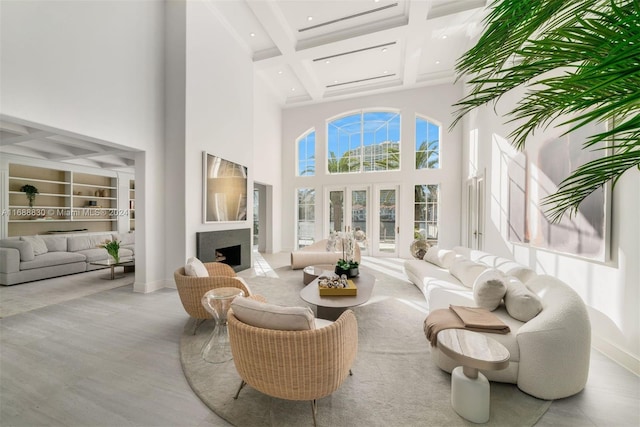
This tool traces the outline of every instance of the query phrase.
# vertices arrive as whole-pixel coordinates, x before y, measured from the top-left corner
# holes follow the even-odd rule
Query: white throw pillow
[[[507,290],[507,282],[506,278],[502,272],[496,269],[488,268],[479,275],[474,282],[473,289],[474,300],[478,306],[492,311],[498,308]]]
[[[190,257],[187,261],[185,268],[185,274],[188,276],[205,277],[209,277],[208,271],[202,262],[198,259],[194,257]]]
[[[308,307],[284,307],[273,304],[261,302],[253,299],[242,297],[236,297],[232,303],[231,308],[236,318],[241,321],[252,326],[267,329],[296,331],[297,330],[308,330],[315,329],[315,321],[313,311]]]
[[[423,260],[443,268],[449,269],[451,266],[455,258],[455,252],[451,250],[441,249],[436,246],[431,246],[427,251],[423,258]]]
[[[507,289],[504,298],[506,309],[510,316],[523,322],[529,321],[542,311],[543,307],[540,298],[516,277],[507,277]]]
[[[32,236],[21,236],[21,240],[31,243],[32,247],[33,247],[34,255],[41,255],[47,253],[48,249],[46,244],[44,240],[38,235]]]
[[[456,278],[465,286],[471,289],[476,279],[483,271],[487,269],[486,265],[476,263],[463,257],[455,257],[449,271]]]

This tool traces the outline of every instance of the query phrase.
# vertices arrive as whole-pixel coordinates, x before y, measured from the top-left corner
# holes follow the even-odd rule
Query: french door
[[[327,201],[328,219],[325,235],[328,235],[332,231],[342,231],[353,232],[357,243],[360,247],[362,255],[368,255],[370,251],[369,247],[371,234],[371,229],[370,224],[371,220],[370,207],[370,191],[368,186],[351,186],[347,187],[335,187],[327,188],[325,200]]]
[[[398,185],[380,185],[375,187],[375,200],[374,232],[372,247],[372,252],[374,256],[398,257],[398,236],[399,232],[398,221],[398,211],[399,189]]]

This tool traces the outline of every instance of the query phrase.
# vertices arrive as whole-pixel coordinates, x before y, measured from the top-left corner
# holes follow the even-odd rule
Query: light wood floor
[[[149,294],[132,293],[132,276],[107,285],[101,282],[99,286],[116,287],[92,293],[78,284],[70,284],[76,290],[55,298],[48,295],[47,286],[58,288],[56,294],[64,292],[64,285],[80,275],[0,288],[0,311],[5,316],[0,322],[0,426],[223,426],[228,425],[207,408],[194,394],[184,378],[179,360],[178,342],[187,318],[175,290],[165,289]],[[538,426],[640,426],[640,379],[593,350],[589,381],[584,392],[570,398],[555,401]],[[260,256],[253,269],[242,272],[242,276],[275,274],[272,269],[289,262],[286,254]],[[22,301],[22,313],[1,307],[13,301]],[[37,297],[28,298],[27,285]]]

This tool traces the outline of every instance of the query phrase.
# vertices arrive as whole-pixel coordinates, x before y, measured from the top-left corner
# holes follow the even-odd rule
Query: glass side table
[[[204,308],[214,317],[216,324],[211,336],[205,344],[202,349],[201,355],[204,360],[210,363],[223,363],[232,359],[227,327],[227,313],[233,300],[238,296],[244,296],[244,292],[240,289],[232,287],[224,287],[211,290],[204,294],[202,301]]]

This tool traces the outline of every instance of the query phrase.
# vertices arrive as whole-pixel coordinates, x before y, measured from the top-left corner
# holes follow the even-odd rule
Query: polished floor
[[[132,277],[107,284],[103,283],[92,293],[86,288],[101,280],[98,272],[0,288],[0,378],[0,426],[222,426],[229,425],[208,409],[191,390],[182,373],[178,352],[178,342],[187,318],[175,290],[165,289],[149,294],[132,293]],[[576,396],[554,402],[537,426],[640,426],[640,379],[593,350],[589,381],[585,390]],[[242,276],[275,275],[274,268],[288,264],[288,254],[258,255],[253,269],[242,272]],[[386,273],[402,277],[401,261],[386,262]]]

